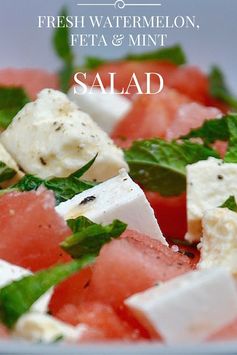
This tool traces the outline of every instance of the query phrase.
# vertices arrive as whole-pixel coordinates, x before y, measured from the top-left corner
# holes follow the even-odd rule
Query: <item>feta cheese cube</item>
[[[103,130],[109,134],[111,133],[116,125],[125,115],[131,108],[132,104],[126,97],[120,94],[110,93],[108,89],[104,95],[100,89],[88,87],[88,91],[84,94],[81,93],[83,89],[78,86],[73,86],[70,90],[68,94],[70,100],[74,102],[85,112],[89,114],[92,118]]]
[[[121,170],[119,175],[77,195],[70,200],[62,203],[56,207],[57,212],[66,219],[75,218],[81,215],[85,216],[95,222],[105,224],[111,223],[115,219],[119,219],[128,224],[128,228],[132,229],[158,239],[163,243],[167,244],[161,232],[153,211],[142,190],[129,176],[125,170]]]
[[[199,262],[198,267],[202,269],[208,268],[216,266],[221,266],[226,268],[232,273],[236,276],[237,274],[237,213],[234,212],[226,208],[216,208],[205,212],[202,223],[203,227],[203,236],[200,243],[201,257]]]
[[[168,344],[201,342],[214,333],[234,320],[237,316],[237,292],[235,282],[232,276],[227,270],[219,268],[213,268],[211,269],[191,272],[173,279],[165,283],[129,297],[125,303],[139,320],[151,330],[160,334]]]
[[[23,175],[22,171],[21,173],[17,164],[11,156],[6,150],[0,142],[0,162],[2,162],[12,169],[16,172],[16,174],[12,179],[8,181],[4,181],[4,182],[0,184],[0,187],[4,188],[11,185],[12,184],[16,183]]]
[[[54,177],[64,177],[69,175],[84,165],[98,153],[98,157],[92,167],[83,175],[83,179],[102,181],[116,175],[120,168],[128,168],[124,158],[122,150],[115,146],[113,142],[103,130],[85,113],[79,110],[77,106],[68,99],[66,95],[58,91],[49,89],[45,89],[38,94],[38,99],[34,102],[27,104],[15,117],[13,121],[1,135],[1,142],[17,162],[27,173],[31,173],[42,178]]]
[[[1,288],[9,284],[14,281],[18,280],[24,277],[32,274],[29,270],[7,262],[1,259],[0,260],[0,288]],[[38,312],[44,313],[48,311],[48,305],[50,301],[52,294],[52,290],[51,290],[47,292],[42,296],[32,305],[31,310]]]
[[[185,238],[191,242],[199,241],[202,234],[202,227],[201,222],[205,211],[213,208],[220,207],[230,195],[234,195],[237,199],[237,186],[236,182],[237,178],[237,164],[229,163],[225,163],[221,160],[210,158],[207,160],[198,162],[187,166],[187,206],[188,232]]]
[[[75,327],[67,324],[51,316],[46,314],[34,313],[27,313],[19,318],[14,328],[13,333],[14,337],[19,337],[35,342],[41,342],[48,343],[53,342],[62,337],[62,341],[77,342],[83,334],[88,327],[82,324]]]

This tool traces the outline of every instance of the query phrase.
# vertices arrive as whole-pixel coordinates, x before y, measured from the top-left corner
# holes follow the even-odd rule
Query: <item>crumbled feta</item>
[[[230,195],[234,195],[237,199],[237,186],[236,182],[237,178],[237,164],[229,163],[225,163],[221,160],[210,158],[207,160],[198,162],[187,166],[187,208],[188,228],[188,232],[185,238],[191,242],[195,241],[199,241],[202,234],[202,227],[201,223],[203,215],[205,211],[213,208],[218,207],[224,203]]]
[[[124,116],[131,108],[132,104],[125,96],[109,92],[109,90],[105,90],[107,93],[103,94],[100,89],[94,88],[88,88],[88,91],[82,95],[81,93],[83,89],[77,86],[71,88],[68,94],[69,98],[74,102],[84,111],[90,115],[98,124],[103,130],[109,134],[111,133],[116,125]]]
[[[205,212],[202,223],[203,227],[203,236],[200,244],[201,258],[198,266],[203,269],[212,267],[217,266],[221,266],[226,268],[235,275],[237,275],[237,214],[234,212],[226,208],[216,208]]]
[[[237,318],[237,293],[235,281],[231,275],[226,269],[216,268],[190,272],[147,290],[144,292],[136,294],[128,298],[125,303],[139,320],[152,332],[155,331],[161,335],[165,341],[170,344],[199,342],[204,340]]]
[[[6,150],[0,142],[0,162],[2,162],[15,171],[16,171],[16,174],[13,179],[10,180],[2,183],[1,182],[0,187],[4,188],[18,181],[23,175],[22,171],[21,173],[17,164],[11,156]]]
[[[63,341],[74,342],[78,341],[83,334],[87,328],[85,325],[79,325],[74,327],[63,322],[51,316],[46,314],[34,313],[27,313],[19,318],[14,328],[13,333],[14,336],[19,337],[35,342],[41,342],[48,343],[53,342],[59,339]]]
[[[38,99],[34,102],[27,104],[15,117],[13,121],[1,135],[1,142],[11,154],[20,166],[28,173],[34,174],[42,178],[54,177],[65,177],[72,173],[84,165],[98,153],[98,157],[92,167],[83,175],[83,179],[102,181],[116,175],[120,168],[128,168],[123,156],[122,150],[115,146],[113,142],[107,135],[87,114],[83,112],[61,92],[49,89],[45,89],[38,94]]]
[[[13,281],[15,281],[32,274],[30,271],[26,269],[10,263],[0,259],[0,288],[1,288],[9,284]],[[47,292],[42,296],[32,305],[31,309],[32,311],[41,312],[43,313],[48,311],[48,305],[50,301],[50,299],[52,295],[52,290],[51,290]]]
[[[77,195],[70,200],[62,203],[56,207],[57,212],[62,215],[65,219],[75,218],[81,215],[85,216],[95,222],[100,223],[110,223],[115,219],[119,219],[128,224],[128,227],[137,231],[158,239],[165,244],[167,244],[161,232],[153,211],[142,190],[129,176],[125,170],[121,170],[119,175]]]

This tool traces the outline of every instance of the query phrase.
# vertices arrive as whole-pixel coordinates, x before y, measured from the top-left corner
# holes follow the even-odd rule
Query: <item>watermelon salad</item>
[[[180,45],[140,55],[131,55],[119,60],[110,61],[89,57],[79,69],[86,72],[86,84],[91,93],[78,94],[79,87],[73,82],[73,75],[78,69],[75,63],[75,57],[67,43],[67,29],[58,29],[54,35],[54,47],[62,62],[61,72],[51,74],[41,70],[0,69],[0,329],[1,340],[15,339],[49,343],[60,342],[81,344],[99,342],[154,342],[170,344],[231,340],[237,340],[237,290],[236,286],[237,264],[237,113],[237,99],[230,93],[220,69],[214,66],[208,76],[196,67],[188,65]],[[118,92],[134,73],[143,88],[146,72],[161,73],[166,87],[157,95],[135,94],[133,85],[127,96],[109,92],[109,73],[118,73],[115,88]],[[95,77],[98,72],[107,94],[103,93],[95,86]]]

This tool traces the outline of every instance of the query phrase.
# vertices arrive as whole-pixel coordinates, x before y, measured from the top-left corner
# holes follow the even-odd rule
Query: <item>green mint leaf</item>
[[[20,192],[27,191],[36,190],[42,185],[48,189],[53,191],[55,195],[56,203],[57,205],[62,202],[66,201],[71,198],[80,193],[94,186],[94,183],[87,182],[81,181],[79,179],[70,176],[66,178],[55,178],[48,180],[44,180],[39,178],[32,175],[25,175],[18,183],[6,190],[7,193],[10,189],[22,191]]]
[[[205,144],[209,145],[209,144],[213,143],[218,140],[224,141],[228,142],[228,148],[226,154],[224,158],[225,162],[232,163],[237,163],[237,114],[230,114],[218,119],[214,119],[203,122],[205,123],[200,127],[190,131],[190,133],[182,138],[188,139],[193,138],[201,138]]]
[[[130,54],[120,60],[137,61],[155,60],[160,61],[168,61],[176,65],[182,65],[186,63],[186,57],[184,52],[182,48],[178,45],[177,45],[172,46],[167,48],[163,48],[152,52],[148,52],[140,54]],[[102,65],[108,62],[107,60],[100,58],[90,56],[85,59],[84,68],[87,70],[91,70],[96,69]]]
[[[12,120],[18,112],[22,109],[25,104],[29,102],[29,99],[25,92],[22,88],[12,87],[0,87],[0,128],[4,129],[8,127],[8,126],[12,121]]]
[[[167,142],[160,139],[151,139],[149,140],[143,140],[134,142],[131,148],[125,151],[125,157],[130,169],[130,174],[132,178],[141,184],[147,189],[151,191],[158,192],[164,196],[174,196],[180,194],[186,190],[186,165],[195,163],[200,160],[205,160],[210,156],[219,158],[218,154],[212,149],[202,145],[185,141],[181,143],[173,142]]]
[[[80,259],[64,264],[54,266],[46,270],[40,271],[34,274],[13,282],[10,284],[0,289],[0,319],[7,327],[12,328],[21,315],[29,311],[32,305],[46,292],[51,288],[64,280],[74,273],[94,262],[94,257],[87,255]]]
[[[228,117],[231,117],[229,116],[224,116],[220,119],[212,119],[205,121],[201,127],[194,129],[193,129],[186,135],[180,138],[182,139],[199,138],[201,138],[202,139],[204,143],[208,145],[215,142],[217,140],[225,141],[229,140],[230,134],[229,135],[228,122]]]
[[[82,216],[81,216],[74,220],[69,220],[68,223],[69,227],[72,228],[73,234],[67,238],[60,244],[61,248],[69,254],[74,258],[79,258],[83,256],[88,254],[97,256],[99,254],[100,250],[104,244],[110,242],[112,239],[117,238],[124,232],[127,226],[126,224],[118,220],[114,220],[112,224],[106,225],[97,224]]]
[[[70,45],[70,34],[69,29],[67,26],[58,28],[54,31],[53,38],[53,45],[55,52],[62,61],[63,65],[62,69],[59,71],[59,75],[60,87],[62,91],[67,92],[70,86],[71,79],[74,72],[74,54]],[[67,9],[64,7],[61,12],[60,16],[65,19],[68,15]]]
[[[232,211],[237,212],[237,204],[234,196],[231,196],[219,207],[223,208],[227,208]]]
[[[91,56],[89,56],[85,58],[85,61],[83,67],[87,70],[92,70],[96,69],[107,62],[106,60],[99,58]]]
[[[95,183],[87,181],[80,180],[80,177],[91,167],[95,160],[97,155],[81,168],[67,177],[63,178],[42,179],[33,175],[28,174],[23,177],[19,182],[12,186],[7,189],[1,191],[0,195],[11,191],[18,190],[22,192],[25,191],[37,190],[41,185],[54,192],[57,205],[62,202],[66,201],[71,198],[80,193],[95,186]]]
[[[209,84],[210,92],[213,97],[222,101],[232,108],[237,110],[237,97],[234,97],[234,96],[230,91],[225,81],[224,75],[220,68],[216,67],[218,66],[213,66],[209,75]]]
[[[185,54],[182,48],[178,44],[167,48],[163,48],[152,52],[149,52],[141,54],[131,54],[124,58],[127,60],[135,60],[140,61],[153,60],[164,61],[168,61],[176,65],[182,65],[186,63],[187,62]]]
[[[61,91],[66,93],[69,89],[71,85],[72,78],[74,73],[74,66],[71,64],[65,64],[63,68],[58,72],[59,79],[59,83]]]
[[[4,162],[0,161],[0,183],[1,183],[8,180],[12,179],[16,174],[16,171],[6,165]]]
[[[76,195],[95,186],[95,184],[91,182],[80,181],[79,179],[69,176],[71,177],[65,178],[56,178],[46,181],[44,181],[44,185],[47,189],[52,190],[54,191],[56,200],[56,204],[66,201],[72,198]]]

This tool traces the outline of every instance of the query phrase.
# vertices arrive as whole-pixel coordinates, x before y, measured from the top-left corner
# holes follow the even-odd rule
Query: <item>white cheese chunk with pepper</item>
[[[129,177],[125,170],[121,170],[119,175],[100,184],[77,195],[70,200],[62,203],[56,207],[57,212],[66,219],[75,218],[81,215],[85,216],[95,222],[105,224],[111,223],[115,219],[119,219],[128,224],[128,228],[132,229],[145,234],[151,237],[159,239],[162,243],[167,244],[162,234],[154,214],[154,212],[146,198],[144,193],[140,187]]]
[[[186,235],[186,239],[191,242],[199,241],[202,234],[202,224],[201,222],[205,211],[221,206],[230,195],[234,195],[237,199],[237,164],[231,163],[225,163],[221,160],[210,158],[207,160],[198,162],[187,166],[187,208],[188,228],[188,232]]]
[[[73,86],[70,90],[68,94],[69,98],[74,102],[84,111],[89,114],[92,118],[103,130],[109,134],[111,133],[116,125],[126,114],[131,108],[132,102],[123,95],[114,93],[110,93],[109,90],[105,90],[105,93],[102,93],[100,89],[96,88],[88,88],[87,93],[82,93],[83,89],[78,86]]]
[[[233,275],[237,276],[237,213],[230,210],[226,208],[217,208],[209,210],[205,213],[202,221],[203,231],[203,235],[201,239],[200,247],[201,257],[199,262],[198,267],[202,269],[208,268],[216,266],[221,266],[227,268]]]
[[[69,342],[77,342],[84,333],[87,328],[86,326],[82,324],[74,327],[63,322],[51,316],[46,314],[34,313],[27,313],[19,318],[13,330],[13,336],[21,338],[35,342],[40,342],[49,343],[54,342],[58,340]]]
[[[16,175],[11,179],[3,182],[1,183],[0,181],[0,187],[4,188],[12,184],[17,182],[23,175],[22,171],[21,173],[17,164],[0,142],[0,162],[4,163],[6,166],[12,169],[16,172]]]
[[[161,335],[165,342],[170,344],[185,343],[196,343],[204,340],[233,321],[237,316],[237,291],[235,281],[231,275],[226,269],[218,268],[213,268],[207,270],[193,271],[178,277],[140,293],[134,295],[127,299],[125,303],[133,313],[137,319],[146,325],[151,334],[155,331]]]
[[[0,288],[1,288],[9,284],[14,281],[18,280],[26,276],[28,276],[32,274],[29,270],[26,269],[10,263],[4,260],[0,259]],[[51,290],[47,292],[42,296],[32,305],[31,310],[34,311],[44,313],[48,311],[48,305],[50,301],[50,299],[52,295],[52,291]]]
[[[94,157],[98,152],[98,156],[92,167],[84,174],[83,178],[89,180],[103,181],[117,174],[120,168],[128,168],[124,158],[122,150],[118,148],[103,130],[93,121],[89,115],[83,112],[61,92],[49,89],[45,89],[39,93],[36,101],[28,104],[15,116],[12,122],[5,131],[1,134],[1,142],[25,172],[33,174],[42,178],[57,177],[66,177],[84,165]]]

